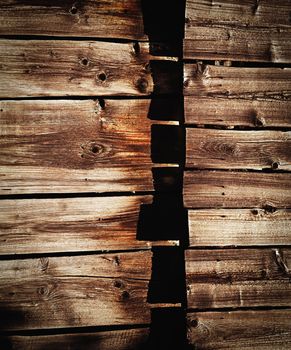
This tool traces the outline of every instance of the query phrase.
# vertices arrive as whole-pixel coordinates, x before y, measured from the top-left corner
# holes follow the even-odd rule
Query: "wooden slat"
[[[186,129],[186,166],[189,167],[220,169],[253,169],[260,170],[266,168],[286,170],[291,170],[291,132],[271,131],[255,131],[213,130],[193,128],[191,129]]]
[[[245,61],[285,62],[287,63],[291,62],[291,46],[290,41],[291,29],[289,16],[291,9],[290,1],[286,0],[275,1],[275,0],[258,2],[245,0],[238,2],[234,0],[219,0],[214,2],[209,0],[188,0],[186,3],[186,22],[184,48],[184,57],[188,59],[194,58],[205,59],[225,59]]]
[[[145,38],[143,26],[143,19],[141,7],[141,2],[138,0],[130,0],[117,2],[113,0],[106,0],[101,2],[92,0],[87,0],[80,2],[69,1],[45,0],[39,1],[31,0],[27,1],[7,0],[0,5],[1,16],[0,35],[39,35],[87,37],[135,39],[141,39]]]
[[[291,326],[290,322],[291,314],[291,310],[276,310],[262,311],[244,311],[222,312],[203,312],[190,313],[187,315],[188,331],[188,340],[191,345],[203,350],[218,350],[222,349],[237,350],[250,350],[254,349],[259,350],[288,350],[291,346]]]
[[[290,306],[291,300],[290,268],[291,264],[291,250],[286,249],[282,250],[276,249],[272,250],[268,249],[243,249],[239,250],[235,249],[227,250],[186,250],[185,256],[186,264],[187,296],[188,308],[250,307],[283,306]]]
[[[1,330],[48,328],[134,324],[150,323],[150,310],[147,302],[148,284],[151,277],[151,265],[152,253],[148,251],[142,252],[97,255],[48,258],[0,261],[0,296]]]
[[[1,121],[0,158],[1,167],[0,174],[0,194],[60,192],[94,192],[152,190],[151,155],[151,121],[147,119],[147,114],[150,108],[150,100],[142,102],[135,100],[105,100],[105,107],[101,108],[98,101],[88,100],[71,100],[41,101],[1,101],[0,123]]]
[[[186,171],[184,177],[184,205],[189,208],[242,208],[263,207],[270,206],[276,208],[282,208],[291,207],[291,174],[237,172],[209,171]]]
[[[0,91],[0,97],[53,96],[86,96],[107,95],[149,95],[153,89],[153,83],[150,71],[147,67],[149,60],[149,43],[140,43],[138,51],[134,49],[134,43],[120,43],[89,41],[24,40],[2,40],[0,42],[0,78],[1,82]]]
[[[184,106],[185,108],[185,123],[188,124],[211,125],[220,125],[229,127],[236,126],[261,127],[291,127],[291,101],[277,100],[251,100],[241,99],[221,98],[217,99],[213,98],[204,98],[192,96],[185,96]]]
[[[189,222],[189,242],[191,247],[204,246],[229,246],[234,245],[238,246],[259,245],[287,245],[291,244],[291,210],[278,210],[272,213],[261,209],[221,209],[217,210],[213,209],[207,210],[191,210],[188,212]]]
[[[285,99],[290,98],[291,92],[291,68],[256,68],[234,67],[217,66],[213,65],[191,64],[184,64],[184,91],[185,95],[190,95],[204,97],[208,97],[212,96],[221,97],[246,98],[253,99],[257,98],[261,99],[268,98]]]

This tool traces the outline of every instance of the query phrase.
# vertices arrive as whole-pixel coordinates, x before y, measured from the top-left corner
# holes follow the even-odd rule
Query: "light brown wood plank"
[[[268,206],[276,208],[291,208],[291,174],[236,172],[210,171],[186,171],[184,174],[184,205],[189,208],[251,208],[256,207],[260,208]]]
[[[219,98],[204,98],[192,96],[185,96],[184,104],[185,110],[185,124],[204,125],[219,125],[229,127],[236,126],[259,127],[291,127],[291,101],[283,100],[249,100],[243,99]]]
[[[139,43],[139,50],[135,51],[133,43],[120,43],[89,41],[23,40],[10,40],[2,39],[0,43],[0,78],[1,82],[0,91],[0,97],[5,98],[35,96],[64,96],[131,95],[137,96],[150,94],[153,89],[153,81],[148,67],[149,59],[149,43]]]
[[[186,268],[187,294],[188,308],[250,307],[290,306],[291,300],[290,268],[291,264],[291,250],[286,249],[282,250],[276,249],[229,249],[227,250],[186,250],[185,254]]]
[[[108,0],[102,1],[86,0],[81,2],[44,0],[40,1],[32,0],[27,1],[9,0],[5,0],[0,6],[1,16],[0,35],[40,35],[63,36],[112,38],[133,39],[144,39],[143,19],[140,0],[135,0],[120,1]]]
[[[184,64],[184,94],[202,97],[223,97],[236,98],[259,99],[271,98],[278,99],[290,99],[291,91],[291,68],[259,68],[231,67],[197,64]]]
[[[278,210],[272,213],[262,209],[209,209],[207,210],[191,210],[188,212],[189,224],[189,242],[191,247],[204,246],[237,246],[260,245],[264,246],[269,245],[291,245],[291,209],[282,210]]]
[[[0,261],[0,295],[1,329],[26,329],[116,325],[129,324],[145,324],[150,322],[150,310],[147,302],[148,284],[151,277],[151,264],[152,254],[149,250],[141,252],[80,256]]]
[[[291,346],[291,326],[290,322],[291,314],[290,310],[273,310],[263,311],[260,310],[256,311],[244,311],[222,312],[203,312],[190,313],[187,315],[188,331],[188,340],[191,345],[203,350],[218,350],[222,349],[237,350],[243,349],[248,350],[264,350],[268,349],[273,350],[288,350]]]
[[[0,194],[63,192],[98,192],[152,190],[151,133],[151,121],[146,117],[150,107],[150,100],[142,102],[135,100],[106,100],[104,109],[100,107],[98,101],[88,100],[73,100],[41,101],[0,101],[0,109],[1,135],[0,144],[0,161],[1,165],[0,176]]]
[[[186,131],[186,167],[218,169],[251,169],[260,170],[265,168],[285,170],[291,171],[291,132],[273,131],[257,131],[213,130],[194,128],[188,128]]]

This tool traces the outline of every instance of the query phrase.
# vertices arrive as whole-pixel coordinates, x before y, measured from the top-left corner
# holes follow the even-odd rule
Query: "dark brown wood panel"
[[[1,315],[0,322],[0,328],[5,330],[94,326],[133,324],[145,324],[150,322],[150,309],[147,303],[148,284],[151,277],[151,264],[152,254],[149,250],[144,252],[121,253],[97,255],[15,260],[4,260],[0,262],[0,311]]]
[[[291,264],[291,249],[230,249],[228,250],[186,250],[185,254],[186,266],[187,294],[188,308],[211,308],[234,307],[251,307],[290,306],[291,300],[290,268]]]
[[[6,0],[0,4],[1,18],[0,35],[39,35],[62,36],[87,37],[111,38],[134,39],[142,39],[146,38],[144,34],[143,19],[140,0],[133,0],[119,1],[111,0],[99,1],[89,0],[81,1],[29,0]]]
[[[290,322],[291,314],[291,310],[273,310],[263,311],[259,310],[257,311],[244,311],[222,312],[200,312],[190,313],[187,315],[188,327],[188,340],[191,345],[203,350],[221,350],[219,349],[239,350],[243,349],[248,350],[256,349],[257,350],[275,350],[273,349],[288,350],[291,346],[291,326]]]
[[[214,171],[206,171],[186,171],[184,174],[184,205],[189,208],[251,208],[256,207],[260,208],[264,207],[272,211],[276,208],[291,208],[291,174],[242,172]]]

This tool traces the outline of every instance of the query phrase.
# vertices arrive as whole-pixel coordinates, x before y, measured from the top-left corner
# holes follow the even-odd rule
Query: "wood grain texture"
[[[262,209],[209,209],[207,210],[191,210],[188,212],[189,224],[189,242],[191,247],[204,246],[237,246],[260,245],[264,246],[269,245],[291,245],[291,209],[279,210],[272,213]]]
[[[0,91],[0,98],[39,96],[64,96],[131,95],[138,96],[151,94],[153,88],[153,81],[148,67],[149,59],[149,43],[140,43],[137,50],[134,43],[121,43],[90,41],[46,40],[11,40],[1,39],[0,44],[0,78],[1,82]]]
[[[288,350],[291,346],[291,329],[290,320],[291,314],[290,310],[277,310],[259,311],[244,311],[222,312],[203,312],[190,313],[187,315],[188,331],[188,340],[191,345],[203,350],[218,350],[222,349],[237,350],[243,349],[248,350],[256,349],[259,350]]]
[[[146,118],[150,107],[150,100],[142,102],[135,100],[106,100],[103,109],[97,101],[89,100],[58,100],[46,101],[34,100],[32,101],[0,101],[0,115],[1,129],[0,150],[0,190],[0,194],[64,192],[99,192],[149,190],[153,190],[151,167],[151,121]]]
[[[5,0],[0,6],[1,16],[0,35],[39,35],[62,36],[88,37],[111,38],[134,39],[142,39],[146,38],[144,34],[141,4],[139,0],[116,1],[112,0],[99,1],[87,0],[80,2],[76,2],[68,0],[62,1],[43,0],[39,1],[33,0]]]
[[[291,100],[253,100],[224,98],[220,98],[185,96],[184,102],[185,112],[185,123],[188,125],[219,125],[229,127],[237,126],[256,127],[291,127]]]
[[[260,170],[265,168],[286,170],[291,171],[291,132],[273,131],[255,131],[213,130],[194,128],[186,129],[186,167],[206,168],[215,169],[253,169]]]
[[[250,307],[290,306],[291,300],[290,268],[291,264],[291,250],[267,249],[230,249],[228,250],[186,250],[185,254],[186,268],[187,294],[188,308]]]
[[[261,68],[230,67],[210,65],[197,64],[184,64],[184,94],[202,97],[221,97],[255,99],[290,99],[291,93],[291,68]]]
[[[214,2],[209,0],[188,0],[186,3],[186,20],[184,48],[184,58],[215,59],[226,59],[242,61],[282,62],[291,63],[291,46],[289,38],[291,34],[290,17],[291,6],[289,0],[253,1],[244,0],[238,2],[234,0],[219,0]]]
[[[63,257],[17,260],[4,260],[0,262],[0,311],[1,315],[0,322],[0,329],[5,330],[94,326],[133,324],[145,324],[150,322],[150,310],[147,302],[148,285],[151,275],[152,254],[149,250],[144,252],[121,253],[98,255]]]
[[[262,173],[238,172],[208,171],[186,171],[184,174],[184,205],[188,208],[251,208],[255,207],[260,208],[264,207],[279,208],[291,208],[291,178],[290,174]]]

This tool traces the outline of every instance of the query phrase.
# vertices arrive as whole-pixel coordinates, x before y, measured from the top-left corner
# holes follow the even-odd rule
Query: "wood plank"
[[[97,2],[93,0],[86,0],[81,2],[44,0],[40,1],[31,0],[27,1],[7,0],[0,5],[1,16],[0,35],[39,35],[62,36],[89,37],[133,39],[145,39],[141,4],[139,0],[128,0],[124,2],[117,2],[113,0],[106,0],[101,2]]]
[[[258,2],[245,0],[238,2],[234,0],[219,0],[214,2],[209,0],[188,0],[186,3],[186,22],[184,48],[184,58],[189,59],[213,59],[245,61],[280,62],[291,63],[291,45],[289,40],[291,33],[290,19],[289,15],[291,10],[290,0],[282,0],[278,1],[274,0]]]
[[[282,250],[276,249],[228,249],[226,250],[186,250],[185,254],[186,268],[187,294],[188,308],[250,307],[290,306],[291,298],[290,270],[291,262],[291,249],[286,249]]]
[[[151,265],[152,253],[148,251],[139,252],[97,255],[47,258],[18,260],[4,260],[0,262],[0,310],[1,315],[0,322],[2,330],[95,326],[134,324],[146,324],[150,322],[150,309],[147,303],[148,284],[151,277]]]
[[[0,78],[2,82],[0,89],[0,97],[4,98],[38,96],[63,96],[132,95],[136,96],[149,95],[153,89],[153,81],[148,66],[150,57],[148,43],[139,43],[136,49],[137,44],[90,41],[48,40],[11,40],[1,39],[0,44]]]
[[[237,208],[270,207],[272,211],[277,208],[291,208],[291,174],[267,173],[239,172],[207,171],[186,171],[184,174],[184,203],[185,207],[192,208]]]
[[[291,91],[291,68],[262,68],[230,67],[210,65],[199,64],[184,64],[184,94],[202,97],[221,97],[255,99],[263,99],[267,98],[282,99],[290,99]]]
[[[192,96],[185,96],[184,102],[185,112],[185,123],[189,125],[219,125],[229,127],[237,126],[256,127],[291,127],[291,100],[254,100],[223,98],[214,98],[206,97],[204,98]]]
[[[191,210],[188,212],[189,224],[189,241],[191,247],[204,246],[227,246],[270,245],[291,245],[291,209],[279,210],[272,213],[261,209],[209,209],[207,210]]]
[[[290,310],[272,310],[264,311],[258,310],[256,311],[243,311],[221,312],[203,312],[189,313],[187,316],[187,322],[189,326],[187,336],[190,344],[202,350],[217,350],[221,349],[238,350],[242,349],[249,350],[255,349],[258,350],[274,349],[287,350],[291,348],[291,327],[290,320],[291,314]]]
[[[291,132],[273,131],[259,131],[213,130],[194,128],[188,128],[186,131],[186,167],[206,168],[215,169],[250,169],[261,170],[265,168],[285,170],[291,171]]]
[[[42,101],[35,100],[31,101],[1,101],[0,117],[1,121],[0,158],[1,167],[0,174],[0,194],[63,192],[94,192],[152,190],[151,133],[151,121],[146,118],[150,108],[150,100],[146,100],[142,103],[136,100],[105,100],[105,106],[101,107],[98,101],[88,100],[62,100]]]

